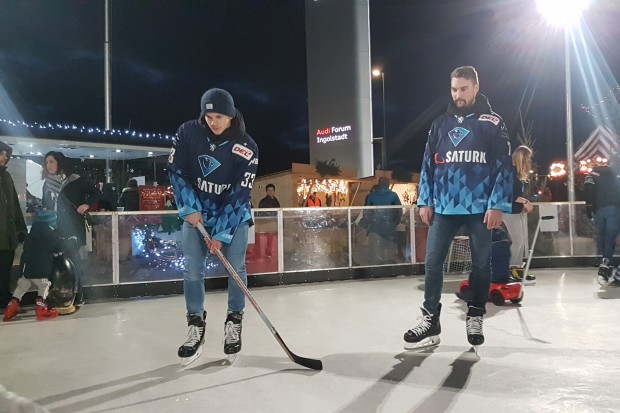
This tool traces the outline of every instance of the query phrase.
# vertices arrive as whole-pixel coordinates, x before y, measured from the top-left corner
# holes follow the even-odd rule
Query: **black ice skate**
[[[224,353],[228,355],[233,355],[239,353],[241,349],[242,342],[241,341],[242,322],[243,314],[238,312],[228,313],[225,323],[224,332],[225,332],[224,345]]]
[[[484,343],[484,337],[482,329],[483,321],[484,309],[472,306],[470,306],[466,317],[466,328],[468,341],[471,345],[476,346],[480,345]]]
[[[187,320],[189,328],[186,341],[178,350],[178,355],[182,360],[182,365],[185,366],[191,363],[201,355],[203,345],[205,341],[206,315],[206,311],[201,318],[199,315],[187,315]]]
[[[441,332],[440,317],[441,305],[440,303],[436,315],[431,314],[429,311],[422,307],[422,316],[416,318],[420,321],[419,325],[411,329],[404,334],[404,348],[408,350],[414,350],[420,348],[432,346],[436,345],[440,343],[439,335]]]
[[[601,263],[598,269],[598,276],[597,281],[602,287],[606,287],[610,285],[613,281],[612,273],[613,271],[613,266],[611,266],[608,258],[603,258]]]

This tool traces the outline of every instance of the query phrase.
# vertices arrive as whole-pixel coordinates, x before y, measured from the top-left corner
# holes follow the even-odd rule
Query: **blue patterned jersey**
[[[459,114],[451,104],[448,112],[442,115],[433,122],[430,130],[422,164],[417,206],[432,206],[435,213],[450,215],[464,215],[485,213],[489,209],[495,209],[510,213],[512,202],[513,178],[509,139],[506,127],[500,116],[492,112],[487,100],[479,93],[471,114]]]
[[[202,212],[205,226],[212,229],[212,238],[225,243],[230,243],[239,224],[251,220],[250,203],[250,194],[256,173],[258,162],[258,147],[246,132],[240,112],[233,120],[233,125],[239,130],[238,137],[217,143],[209,138],[208,126],[199,120],[188,121],[181,125],[177,132],[169,160],[169,173],[180,217],[182,218],[194,212]]]

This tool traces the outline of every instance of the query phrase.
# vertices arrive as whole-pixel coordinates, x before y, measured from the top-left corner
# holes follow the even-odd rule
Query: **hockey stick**
[[[302,366],[315,370],[322,370],[322,362],[317,359],[304,358],[293,353],[286,345],[274,327],[253,297],[235,270],[223,254],[219,249],[215,249],[217,257],[221,261],[228,271],[230,275],[254,307],[275,338],[291,360],[292,361]],[[202,225],[198,225],[198,229],[209,245],[212,240],[205,229]]]

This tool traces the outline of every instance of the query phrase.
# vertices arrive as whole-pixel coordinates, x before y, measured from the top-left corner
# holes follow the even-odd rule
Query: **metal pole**
[[[382,170],[386,170],[387,166],[386,165],[386,118],[385,95],[384,72],[382,70],[381,74],[382,90],[382,97],[383,119],[383,138],[381,144],[381,156]]]
[[[575,202],[574,172],[573,157],[574,159],[573,150],[573,136],[572,113],[571,68],[570,70],[570,33],[569,29],[565,29],[565,49],[566,83],[566,105],[567,151],[568,181],[568,202]]]
[[[573,256],[573,242],[575,221],[574,213],[575,191],[574,179],[573,144],[572,106],[571,74],[570,61],[570,29],[565,27],[565,62],[566,84],[566,143],[567,157],[568,179],[569,235],[571,256]]]
[[[105,130],[112,130],[111,107],[111,79],[110,56],[110,11],[111,9],[110,0],[105,0],[105,29],[104,52],[104,83],[105,105]],[[110,160],[106,159],[105,172],[107,184],[111,182],[111,171],[109,161]]]

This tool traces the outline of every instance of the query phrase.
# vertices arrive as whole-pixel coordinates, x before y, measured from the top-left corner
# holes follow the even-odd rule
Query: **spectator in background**
[[[10,289],[11,271],[15,255],[15,250],[19,242],[23,242],[27,229],[18,198],[11,175],[7,172],[7,166],[12,154],[12,148],[4,142],[0,142],[0,308],[4,309],[8,304],[12,296]]]
[[[321,207],[322,205],[321,200],[315,195],[317,195],[317,191],[313,191],[307,198],[304,206],[309,207]]]
[[[400,222],[402,217],[402,208],[392,208],[386,209],[374,208],[365,210],[364,217],[368,224],[368,237],[370,258],[374,264],[395,264],[398,260],[397,231],[397,226]],[[384,177],[380,177],[377,189],[370,193],[366,200],[365,206],[373,206],[402,205],[400,200],[397,194],[389,188],[389,179]]]
[[[511,213],[503,213],[502,218],[508,232],[509,237],[511,241],[510,252],[510,260],[509,264],[513,278],[520,281],[523,274],[523,259],[525,255],[525,246],[528,233],[527,220],[527,214],[532,211],[533,207],[531,203],[525,196],[526,188],[529,178],[530,171],[532,167],[532,160],[533,152],[529,147],[522,145],[515,149],[512,155],[512,160],[514,180]],[[528,274],[526,279],[531,282],[535,281],[535,277]]]
[[[259,201],[259,208],[280,208],[280,204],[278,200],[275,196],[275,185],[271,184],[266,184],[266,196]],[[271,258],[272,254],[272,246],[275,239],[276,233],[270,231],[265,233],[267,246],[266,246],[264,254],[267,258]],[[257,212],[257,216],[271,216],[276,217],[278,213],[274,212],[263,212],[259,214]],[[259,251],[263,250],[262,249],[259,244]]]
[[[258,208],[280,208],[280,204],[278,200],[275,196],[275,185],[271,184],[266,184],[266,196],[259,201]]]
[[[584,185],[584,191],[587,207],[586,211],[589,217],[594,217],[597,230],[597,252],[601,257],[598,273],[598,283],[605,288],[613,282],[613,256],[616,245],[616,239],[620,231],[620,180],[611,166],[596,166],[586,178]]]
[[[68,247],[65,252],[66,256],[71,259],[76,268],[78,290],[74,304],[77,308],[83,304],[82,278],[87,270],[85,260],[87,252],[86,243],[86,231],[87,217],[91,218],[87,213],[91,205],[97,204],[102,193],[92,183],[74,172],[70,159],[60,152],[50,151],[45,156],[43,195],[43,206],[48,210],[53,210],[57,212],[58,230],[60,237],[66,239],[77,237],[77,246]]]
[[[140,210],[139,201],[139,191],[138,184],[136,179],[131,178],[127,181],[127,185],[123,189],[118,201],[118,206],[123,207],[125,211],[136,211]]]

